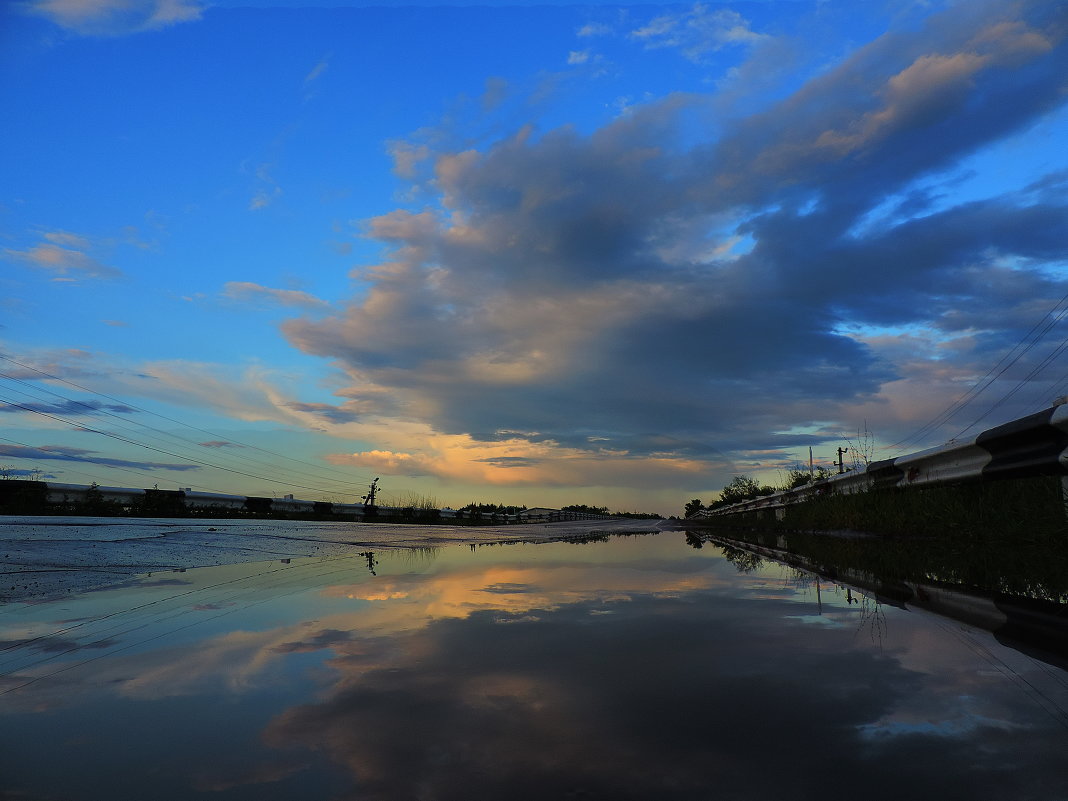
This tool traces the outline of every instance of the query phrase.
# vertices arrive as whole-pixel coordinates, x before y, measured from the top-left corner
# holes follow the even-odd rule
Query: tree
[[[84,507],[87,512],[94,514],[99,514],[106,508],[106,503],[97,483],[94,481],[87,489],[85,494]]]
[[[787,480],[782,488],[784,490],[789,490],[798,488],[809,484],[810,483],[828,478],[830,474],[824,466],[818,466],[812,474],[807,471],[796,467],[787,473]]]
[[[685,513],[684,517],[691,517],[697,512],[702,510],[705,507],[700,499],[693,499],[686,503],[684,507]]]
[[[561,511],[567,511],[583,513],[595,515],[608,515],[608,507],[601,507],[591,506],[584,504],[573,504],[561,507]]]
[[[737,475],[720,491],[720,499],[726,504],[731,504],[753,499],[760,495],[761,486],[751,477],[746,475]]]

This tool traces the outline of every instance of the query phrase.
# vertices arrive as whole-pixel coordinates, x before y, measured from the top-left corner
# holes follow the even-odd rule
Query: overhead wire
[[[981,415],[974,420],[957,434],[957,439],[999,408],[1019,391],[1025,385],[1032,380],[1068,348],[1068,337],[1066,337],[1053,352],[1048,355],[1030,372],[993,404]]]
[[[217,488],[199,485],[189,481],[183,480],[182,484],[187,484],[191,487],[195,487],[208,491],[212,491]],[[122,425],[121,423],[116,426],[126,431],[131,431],[141,436],[146,436],[138,430],[127,425]],[[78,423],[70,422],[69,425],[75,425],[79,428],[85,430],[90,431],[95,434],[99,434],[100,432]],[[106,464],[104,461],[98,461],[94,463],[97,464],[101,467],[105,467],[111,470],[115,470],[124,469],[118,467]],[[252,459],[253,464],[262,465],[268,468],[274,467],[267,462],[256,459]],[[336,493],[349,493],[353,490],[340,488],[333,488],[329,491]],[[196,457],[191,457],[184,453],[176,454],[177,458],[189,459],[191,460]],[[35,409],[32,407],[21,407],[14,405],[18,408],[29,411],[40,412],[40,409]],[[119,415],[112,414],[109,412],[105,412],[111,417],[113,417],[123,422],[127,422],[124,418],[120,418]],[[220,469],[233,470],[233,466],[221,465],[217,465],[216,467]],[[181,437],[175,437],[174,438],[183,443],[195,444]],[[147,435],[154,440],[167,442],[159,437],[152,437],[152,435]],[[35,447],[37,446],[24,443],[16,443],[26,447]],[[159,478],[157,476],[146,473],[139,473],[142,475],[147,475],[148,477]],[[92,459],[85,459],[84,461],[88,464],[93,464]],[[313,480],[317,480],[318,476],[312,475]],[[87,414],[92,414],[92,407],[90,407],[91,411],[87,412]],[[166,431],[161,431],[161,434],[166,435]],[[28,393],[24,392],[20,394],[30,395]],[[135,471],[131,471],[127,468],[127,472],[137,472]],[[154,430],[151,426],[147,429]],[[58,393],[49,393],[55,395]],[[58,395],[58,397],[63,397],[62,395]],[[132,423],[137,421],[128,421]],[[138,443],[143,445],[145,443]],[[114,422],[112,425],[116,425]],[[223,461],[221,458],[219,461]]]
[[[918,429],[895,443],[883,447],[884,450],[900,449],[908,444],[920,441],[925,436],[947,423],[988,389],[1025,355],[1033,349],[1068,313],[1068,293],[1066,293],[1031,328],[1010,350],[963,394],[941,412]],[[978,422],[973,420],[973,424],[964,430],[968,430]]]
[[[127,421],[113,413],[93,407],[91,405],[72,400],[56,393],[45,390],[44,391],[52,395],[79,405],[85,406],[87,410],[84,414],[93,416],[97,416],[101,414],[114,418],[120,422],[110,424],[125,431],[134,432],[141,436],[147,436],[158,441],[163,441],[161,437],[154,437],[151,435],[147,435],[131,426],[122,424]],[[179,437],[173,437],[181,442],[190,443],[190,441]],[[34,397],[27,392],[19,393],[30,397]],[[20,390],[8,388],[8,391],[20,392]],[[39,409],[34,410],[32,406],[28,408],[33,411],[42,411]],[[7,378],[4,374],[0,373],[0,377]],[[151,431],[156,430],[150,427],[146,427]],[[184,455],[179,458],[186,458]],[[137,421],[128,421],[136,423]]]
[[[37,373],[50,380],[57,381],[87,393],[105,398],[114,402],[203,434],[282,459],[317,469],[322,469],[321,466],[259,446],[236,440],[182,421],[152,410],[144,408],[114,396],[95,390],[27,364],[0,352],[0,358],[23,368]]]
[[[77,422],[66,419],[14,402],[7,398],[0,396],[0,400],[25,411],[76,427],[87,432],[94,433],[169,456],[193,462],[200,465],[251,478],[303,489],[307,489],[316,492],[325,492],[321,488],[304,485],[225,467],[206,461],[185,456],[160,448],[130,439],[114,433],[88,427]]]
[[[322,467],[301,459],[227,437],[137,405],[57,376],[0,352],[0,358],[50,380],[57,381],[84,392],[101,397],[131,409],[159,418],[230,444],[262,453],[289,462],[304,465],[319,471]],[[41,387],[34,387],[55,397],[86,408],[87,413],[112,417],[119,420],[127,420],[108,410],[99,408]],[[333,476],[328,477],[287,466],[287,471],[319,481],[327,480],[335,484],[342,484],[363,488],[366,484]],[[192,446],[203,447],[202,443],[196,442],[139,421],[131,420],[134,424],[161,435],[175,439]],[[244,454],[225,454],[238,463],[243,461],[274,468],[278,465],[255,459]],[[0,373],[3,378],[25,385],[30,385],[19,377]],[[365,482],[371,477],[357,474],[353,477]],[[352,491],[332,490],[336,493]],[[241,472],[232,468],[219,468]]]
[[[937,626],[956,637],[956,639],[999,673],[1007,680],[1014,685],[1037,706],[1045,712],[1061,727],[1068,729],[1068,711],[1053,697],[974,636],[967,625],[952,625],[937,614],[932,613]]]
[[[138,476],[145,477],[158,481],[159,476],[131,468],[114,465],[104,465],[99,465],[109,470],[113,470]],[[64,470],[90,479],[99,483],[100,475],[69,468],[67,460],[60,460],[64,462]],[[41,450],[40,446],[34,446],[24,442],[0,436],[0,441],[2,441],[36,450]],[[199,485],[191,481],[182,481],[188,486],[210,492],[215,490],[205,485]],[[96,464],[91,462],[77,462],[81,464]],[[32,457],[16,457],[12,458],[32,459]]]

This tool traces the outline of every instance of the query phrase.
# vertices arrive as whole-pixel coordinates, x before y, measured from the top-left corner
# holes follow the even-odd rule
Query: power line
[[[924,436],[946,423],[973,402],[1026,354],[1058,323],[1068,314],[1068,304],[1058,314],[1057,309],[1068,300],[1067,292],[1046,313],[995,365],[966,392],[937,415],[911,434],[883,449],[894,449],[919,440]],[[992,411],[1007,398],[1002,397],[988,412]]]
[[[0,372],[0,378],[6,378],[65,401],[85,408],[88,415],[106,416],[118,421],[117,427],[127,431],[135,431],[133,427],[123,424],[128,422],[147,430],[176,441],[187,446],[204,447],[203,445],[173,433],[165,431],[130,418],[125,418],[113,412],[76,400],[42,387],[38,387],[20,379]],[[262,460],[222,452],[221,456],[232,459],[236,462],[247,462],[269,468],[274,468],[278,466]],[[326,480],[343,484],[349,484],[355,487],[362,487],[362,484],[334,478],[325,479],[321,476],[290,468],[285,468],[291,473],[307,476],[317,481]],[[160,437],[149,436],[159,441]],[[142,432],[138,432],[141,436],[145,436]],[[22,394],[30,395],[23,391]]]
[[[1035,377],[1068,348],[1068,337],[1066,337],[1057,348],[1026,376],[1022,379],[1009,391],[1000,398],[985,412],[977,418],[956,436],[959,437],[983,420],[1015,394],[1029,381]]]
[[[276,458],[321,470],[319,466],[294,457],[220,435],[151,410],[136,405],[102,392],[96,391],[77,383],[60,377],[18,360],[0,352],[0,358],[51,380],[57,381],[92,395],[96,395],[132,409],[139,411],[228,443],[269,455]],[[123,420],[109,411],[94,409],[89,405],[43,388],[46,392],[73,403],[85,406],[95,413],[100,413]],[[331,476],[330,481],[362,488],[370,476],[356,475],[359,481],[351,481]],[[190,444],[202,445],[138,421],[131,421],[145,428]],[[317,480],[324,480],[323,476],[295,469],[290,467],[289,471]],[[243,455],[226,454],[236,460],[244,460],[263,465],[268,464]],[[0,374],[4,377],[25,384],[26,382],[14,376]]]
[[[256,479],[310,490],[314,492],[326,493],[323,489],[285,481],[229,468],[198,459],[188,457],[163,449],[133,440],[114,433],[87,427],[79,423],[53,415],[13,402],[6,398],[0,398],[13,406],[38,415],[79,428],[88,432],[98,434],[175,458],[188,460],[197,464]]]
[[[0,358],[37,373],[47,378],[69,385],[89,394],[96,395],[187,428],[217,438],[279,458],[309,466],[321,470],[320,466],[293,457],[229,438],[224,438],[218,434],[136,405],[102,392],[96,391],[21,362],[5,354],[0,353]],[[362,479],[368,478],[369,476],[358,476]]]
[[[107,465],[97,462],[87,461],[85,462],[78,461],[77,464],[97,465],[111,470],[118,471],[152,479],[158,482],[159,476],[130,468],[113,465]],[[69,472],[89,478],[94,481],[99,480],[99,475],[70,468],[66,460],[59,460],[64,462],[63,472]],[[0,437],[1,441],[37,450],[42,448],[27,443],[5,437]],[[183,477],[182,483],[195,488],[211,492],[214,488],[196,484],[192,481],[188,481]],[[11,456],[11,458],[20,458],[28,460],[32,457]]]

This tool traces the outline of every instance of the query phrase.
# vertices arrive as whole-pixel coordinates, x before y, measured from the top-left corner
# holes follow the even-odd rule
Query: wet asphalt
[[[0,516],[0,602],[11,602],[73,594],[124,582],[137,575],[229,564],[317,556],[328,557],[382,550],[430,548],[447,545],[568,539],[593,535],[654,530],[658,521],[619,519],[497,526],[438,526],[405,524],[232,519],[204,520],[117,518]]]

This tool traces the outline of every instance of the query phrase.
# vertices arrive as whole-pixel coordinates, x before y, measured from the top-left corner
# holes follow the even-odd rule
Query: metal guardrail
[[[1059,404],[1043,411],[985,430],[969,440],[954,442],[908,455],[870,463],[864,470],[854,470],[806,485],[711,510],[701,510],[688,518],[712,517],[768,509],[779,509],[818,496],[830,494],[850,494],[869,490],[896,487],[918,487],[1046,475],[1068,476],[1068,404]]]

